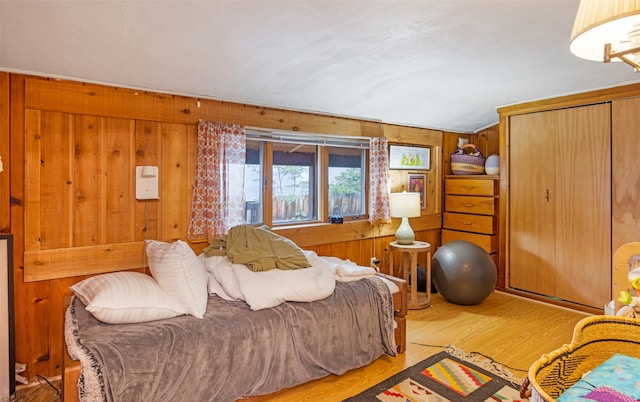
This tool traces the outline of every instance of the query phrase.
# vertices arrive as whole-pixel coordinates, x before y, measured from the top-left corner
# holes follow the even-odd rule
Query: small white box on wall
[[[141,200],[158,199],[158,166],[136,166],[136,199]]]

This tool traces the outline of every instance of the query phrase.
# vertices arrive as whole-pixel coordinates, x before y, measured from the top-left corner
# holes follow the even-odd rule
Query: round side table
[[[410,309],[422,309],[428,307],[431,301],[431,251],[430,244],[426,242],[416,241],[409,245],[398,244],[395,240],[389,244],[390,248],[390,253],[389,262],[393,273],[395,271],[394,260],[394,255],[395,251],[399,251],[403,253],[402,271],[403,279],[408,281],[410,289],[410,298],[407,307]],[[426,277],[426,300],[420,301],[418,297],[417,254],[421,252],[427,252]],[[409,279],[409,269],[411,269],[411,274]]]

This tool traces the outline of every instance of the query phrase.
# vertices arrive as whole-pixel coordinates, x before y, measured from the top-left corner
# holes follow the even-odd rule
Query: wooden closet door
[[[510,117],[509,140],[510,155],[509,160],[509,287],[600,309],[610,300],[611,228],[611,119],[609,104],[591,105]]]
[[[558,111],[558,121],[556,157],[556,191],[551,200],[555,208],[556,264],[556,291],[553,295],[561,299],[601,309],[610,300],[611,266],[611,137],[610,103],[564,109]]]
[[[612,101],[612,152],[615,156],[612,160],[612,253],[625,243],[636,241],[640,241],[640,234],[638,230],[640,226],[640,170],[638,164],[640,149],[640,98],[631,98]]]
[[[547,198],[547,194],[555,193],[554,187],[556,139],[557,113],[553,111],[514,116],[510,117],[509,138],[509,236],[508,287],[544,295],[551,295],[555,293],[556,286],[555,259],[554,209]]]

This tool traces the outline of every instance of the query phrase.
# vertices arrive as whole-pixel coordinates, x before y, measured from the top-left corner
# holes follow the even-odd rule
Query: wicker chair
[[[600,315],[582,319],[575,327],[572,342],[543,356],[534,363],[529,370],[527,379],[520,392],[524,392],[528,386],[527,381],[531,386],[531,401],[541,401],[550,402],[554,401],[566,390],[576,383],[583,375],[592,370],[617,353],[633,357],[640,358],[640,320],[632,318]]]

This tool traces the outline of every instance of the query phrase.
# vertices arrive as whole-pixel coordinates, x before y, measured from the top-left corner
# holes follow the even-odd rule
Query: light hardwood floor
[[[417,363],[431,355],[441,351],[449,344],[467,352],[479,352],[506,366],[524,371],[510,370],[516,375],[525,379],[528,367],[542,355],[570,342],[575,324],[588,314],[537,302],[500,292],[494,292],[481,304],[474,306],[460,306],[446,302],[440,295],[432,295],[432,307],[422,310],[409,310],[407,321],[407,352],[395,358],[384,356],[364,368],[353,370],[341,376],[330,376],[295,387],[263,399],[251,398],[252,401],[286,402],[295,401],[340,401],[357,394],[400,371]]]
[[[512,372],[522,378],[526,377],[526,371],[531,364],[542,355],[570,342],[575,324],[589,314],[558,307],[495,291],[481,304],[474,306],[460,306],[446,302],[439,294],[433,295],[432,306],[423,310],[410,310],[407,319],[407,352],[394,358],[383,356],[366,367],[350,371],[341,376],[332,375],[262,398],[257,397],[242,400],[248,402],[260,401],[279,402],[304,401],[340,401],[354,395],[433,354],[442,351],[448,344],[468,352],[479,352],[490,357],[502,365],[510,367]],[[56,400],[54,395],[43,386],[19,387],[16,401],[50,402]]]

